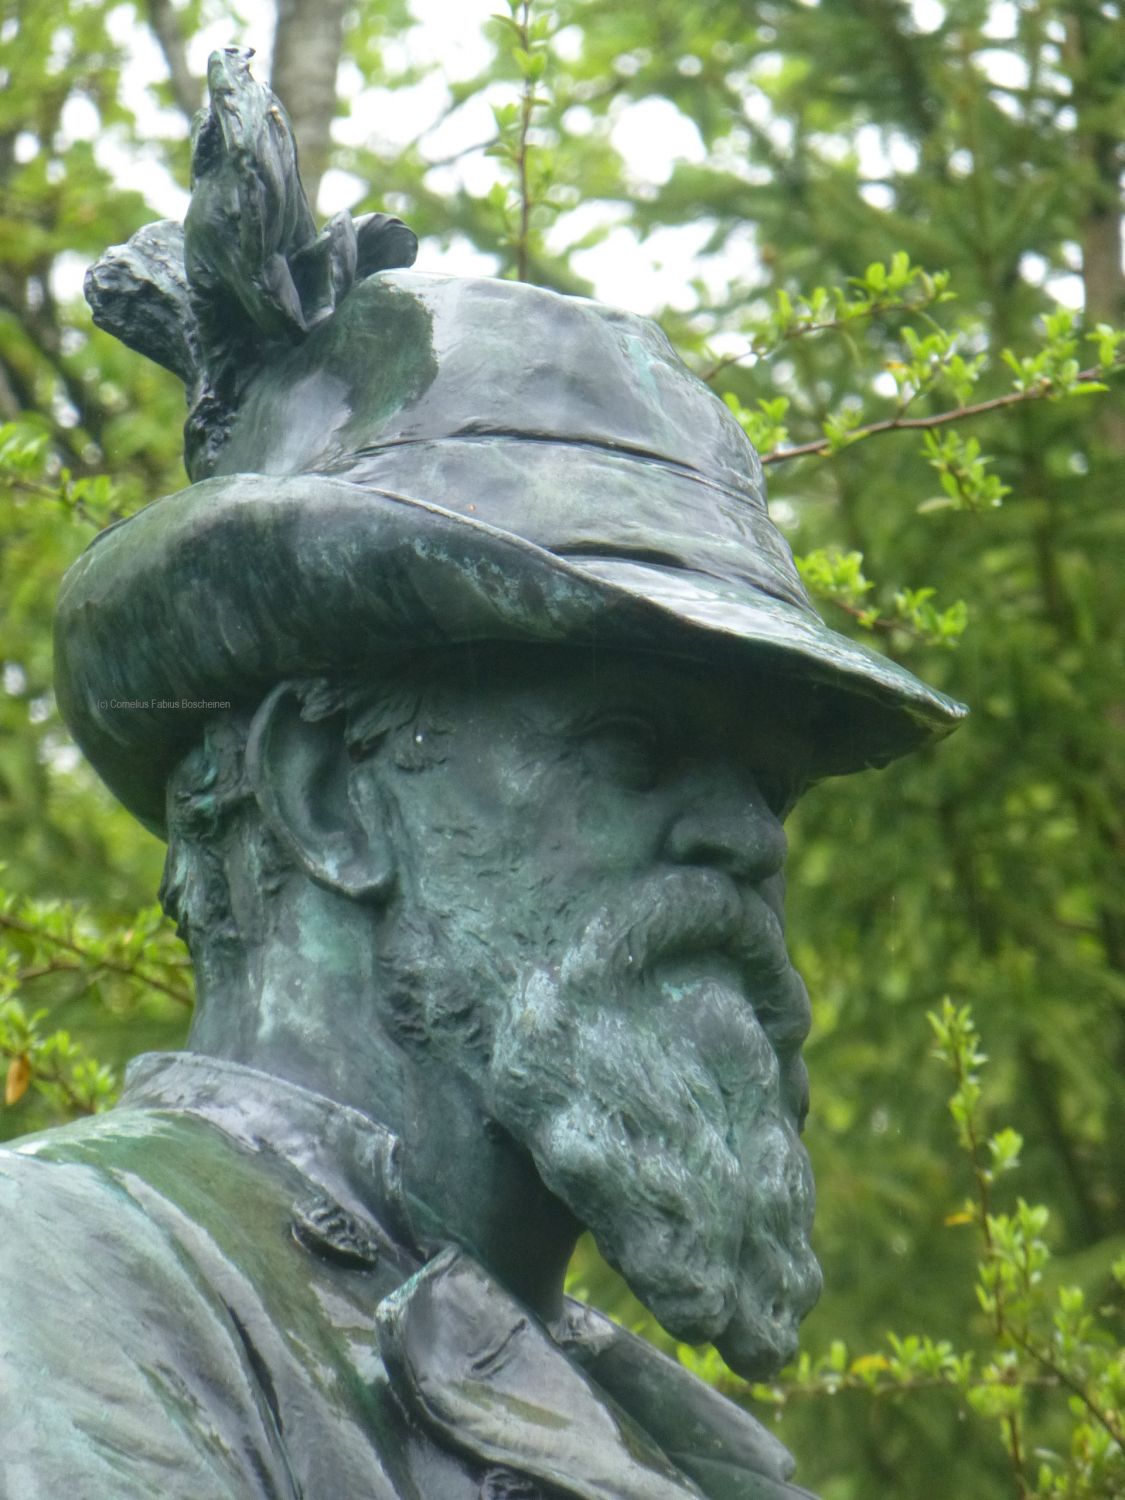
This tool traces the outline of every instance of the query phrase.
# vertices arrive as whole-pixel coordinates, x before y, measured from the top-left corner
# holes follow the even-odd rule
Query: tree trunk
[[[189,122],[203,103],[203,82],[191,72],[188,65],[185,41],[179,14],[170,0],[147,0],[147,14],[151,28],[163,54],[168,69],[173,98]]]
[[[1125,62],[1125,48],[1105,46],[1108,28],[1120,26],[1090,12],[1068,18],[1066,59],[1074,90],[1077,113],[1077,144],[1089,178],[1089,193],[1081,223],[1081,247],[1085,313],[1090,326],[1102,321],[1118,328],[1125,317],[1125,273],[1122,268],[1123,244],[1121,179],[1123,164],[1119,140],[1104,128],[1110,100],[1120,90]],[[1125,415],[1111,398],[1101,405],[1099,433],[1112,452],[1125,455]]]
[[[271,72],[271,86],[288,112],[299,147],[301,177],[314,213],[321,180],[327,167],[330,148],[330,125],[335,113],[337,72],[342,49],[345,0],[277,0],[277,18]]]

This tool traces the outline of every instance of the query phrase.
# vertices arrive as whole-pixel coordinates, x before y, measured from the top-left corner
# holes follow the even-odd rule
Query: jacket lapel
[[[380,1350],[395,1390],[413,1412],[449,1446],[468,1451],[483,1463],[510,1468],[580,1500],[701,1500],[698,1488],[671,1465],[657,1445],[607,1399],[552,1341],[543,1328],[462,1251],[445,1250],[381,1304],[377,1313]]]
[[[584,1304],[568,1299],[563,1318],[551,1330],[551,1336],[644,1431],[659,1435],[661,1449],[676,1466],[694,1480],[709,1500],[816,1500],[808,1492],[787,1482],[796,1465],[785,1446],[748,1412],[650,1345]]]
[[[577,1500],[799,1500],[816,1500],[787,1482],[794,1463],[786,1449],[753,1418],[655,1350],[578,1304],[570,1304],[560,1344],[464,1252],[448,1248],[382,1302],[376,1315],[380,1348],[392,1386],[406,1407],[447,1446],[467,1452],[483,1463],[524,1475]],[[660,1446],[648,1432],[660,1433]]]

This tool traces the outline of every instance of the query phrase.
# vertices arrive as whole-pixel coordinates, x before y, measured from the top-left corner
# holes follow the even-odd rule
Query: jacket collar
[[[117,1107],[183,1111],[203,1116],[248,1149],[280,1157],[295,1166],[327,1204],[337,1204],[363,1221],[376,1221],[398,1245],[420,1257],[402,1189],[400,1141],[391,1131],[353,1108],[277,1076],[239,1064],[191,1052],[141,1054],[128,1065],[125,1088]]]
[[[380,1347],[396,1394],[443,1443],[581,1500],[816,1500],[787,1482],[794,1463],[785,1449],[755,1419],[662,1354],[583,1305],[571,1302],[560,1327],[549,1331],[464,1252],[450,1247],[380,1303],[376,1313]],[[296,1236],[314,1253],[362,1266],[368,1237],[392,1240],[408,1270],[425,1260],[411,1227],[401,1183],[399,1140],[387,1129],[349,1106],[260,1070],[194,1053],[145,1054],[131,1061],[119,1107],[187,1112],[207,1119],[249,1150],[288,1160],[310,1183],[310,1204],[295,1210]]]
[[[670,1463],[657,1444],[610,1401],[549,1338],[545,1330],[468,1256],[452,1248],[445,1250],[380,1304],[376,1316],[380,1350],[396,1391],[425,1426],[436,1431],[448,1446],[467,1451],[496,1467],[544,1483],[551,1491],[588,1500],[702,1500],[699,1489]]]
[[[449,1247],[380,1303],[376,1316],[380,1350],[397,1394],[410,1411],[447,1445],[580,1500],[815,1500],[787,1481],[794,1464],[786,1450],[749,1415],[656,1351],[635,1343],[620,1352],[630,1368],[639,1354],[641,1366],[624,1379],[600,1380],[589,1363],[572,1357],[513,1298],[464,1252]],[[601,1346],[593,1359],[612,1367],[606,1345],[624,1330],[572,1328],[569,1345],[588,1339]]]

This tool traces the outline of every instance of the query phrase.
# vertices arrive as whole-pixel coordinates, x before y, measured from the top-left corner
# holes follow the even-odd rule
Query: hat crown
[[[742,582],[803,609],[811,609],[787,545],[768,519],[758,455],[725,405],[682,363],[661,330],[649,319],[522,283],[390,271],[357,285],[331,319],[250,382],[215,473],[320,474],[414,502],[435,503],[460,516],[497,527],[564,558],[630,560]]]
[[[497,436],[587,444],[676,464],[722,485],[764,511],[761,467],[756,452],[727,407],[683,364],[660,327],[647,318],[521,282],[389,270],[358,284],[330,319],[251,382],[214,472],[346,472],[370,449],[406,442]]]

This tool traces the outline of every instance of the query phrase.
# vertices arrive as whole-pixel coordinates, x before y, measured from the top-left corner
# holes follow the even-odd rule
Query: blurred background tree
[[[322,211],[390,209],[422,235],[419,269],[517,276],[651,313],[737,412],[767,457],[772,506],[828,616],[973,706],[973,718],[946,747],[811,793],[793,818],[790,933],[815,1003],[809,1145],[820,1185],[818,1242],[828,1289],[805,1334],[819,1376],[789,1383],[779,1432],[801,1457],[801,1480],[827,1498],[1125,1494],[1075,1477],[1050,1490],[1051,1443],[1086,1442],[1050,1423],[1051,1373],[1019,1395],[1037,1439],[1017,1453],[941,1379],[873,1396],[861,1355],[855,1380],[825,1378],[894,1329],[984,1348],[990,1322],[974,1296],[971,1215],[957,1211],[974,1177],[951,1150],[944,1074],[930,1060],[926,1016],[946,993],[973,1002],[990,1058],[983,1104],[1024,1139],[1018,1193],[1052,1207],[1046,1280],[1078,1284],[1092,1307],[1122,1310],[1111,1267],[1125,1252],[1125,749],[1125,507],[1118,325],[1125,321],[1121,192],[1125,43],[1120,4],[1042,0],[498,0],[499,20],[474,0],[259,0],[245,11],[228,0],[5,0],[0,31],[0,640],[1,1054],[7,1081],[0,1135],[16,1135],[111,1100],[128,1055],[183,1039],[191,989],[184,953],[151,909],[162,848],[115,807],[68,741],[50,697],[50,615],[59,576],[102,524],[182,485],[178,384],[92,328],[78,294],[83,264],[151,219],[184,211],[188,128],[211,45],[258,45],[296,124],[305,178]],[[586,1247],[575,1271],[584,1288],[627,1320],[642,1320],[617,1282]]]

